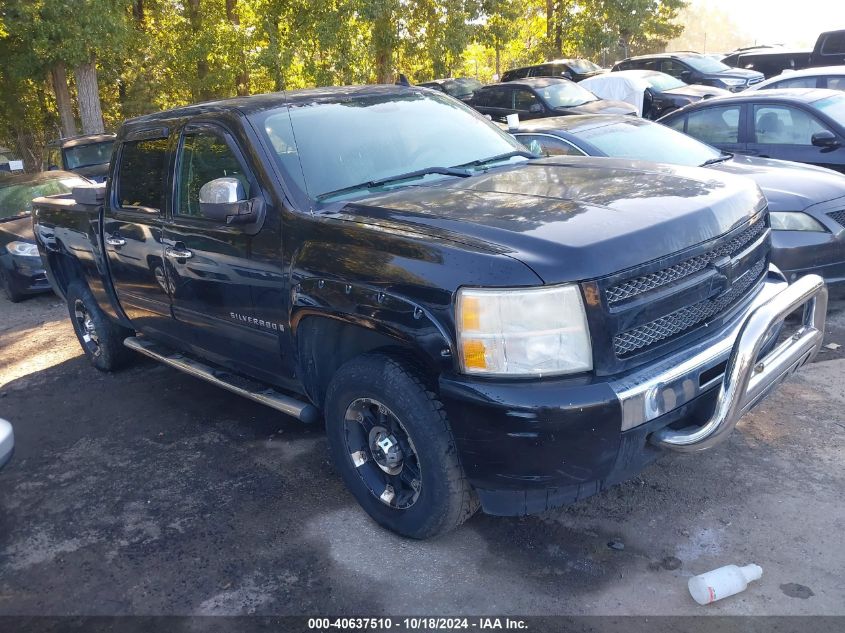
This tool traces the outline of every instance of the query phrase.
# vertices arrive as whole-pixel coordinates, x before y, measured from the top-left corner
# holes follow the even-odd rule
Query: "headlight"
[[[815,219],[809,215],[801,212],[770,212],[770,222],[773,230],[805,231],[826,232],[826,228]]]
[[[745,85],[746,81],[744,79],[734,78],[722,78],[721,80],[725,85],[732,86],[738,86]]]
[[[38,256],[39,254],[36,244],[25,242],[13,241],[7,245],[7,249],[11,254],[21,256]]]
[[[580,292],[576,285],[523,289],[487,289],[463,288],[458,292],[456,308],[457,338],[462,372],[469,374],[500,375],[532,377],[573,373],[592,370],[592,354],[588,327]]]

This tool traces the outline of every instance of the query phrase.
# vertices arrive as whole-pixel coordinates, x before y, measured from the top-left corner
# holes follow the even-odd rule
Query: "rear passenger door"
[[[168,132],[164,128],[134,130],[121,142],[116,156],[117,164],[116,172],[109,185],[109,204],[105,205],[103,228],[104,248],[114,288],[121,306],[136,328],[141,332],[165,335],[172,333],[169,293],[163,259],[162,229],[169,154]]]
[[[257,306],[253,297],[260,295],[263,287],[281,288],[283,279],[275,264],[252,258],[255,237],[243,226],[205,216],[200,204],[200,190],[209,182],[222,178],[235,179],[240,182],[244,199],[264,201],[264,193],[237,142],[229,131],[213,123],[193,123],[184,127],[179,138],[176,154],[172,210],[164,225],[163,235],[164,251],[172,294],[173,313],[184,332],[203,356],[221,364],[271,382],[280,375],[279,337],[285,330],[283,305]],[[281,250],[280,237],[277,232],[272,238]]]
[[[477,108],[484,114],[490,115],[493,120],[505,123],[507,115],[514,113],[513,104],[513,90],[505,85],[494,87],[485,92],[485,106]]]

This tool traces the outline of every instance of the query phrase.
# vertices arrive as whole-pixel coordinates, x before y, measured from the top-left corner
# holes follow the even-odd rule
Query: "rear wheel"
[[[433,392],[426,388],[419,371],[411,364],[380,354],[368,354],[353,359],[339,369],[328,388],[325,408],[328,440],[333,462],[353,495],[373,519],[383,526],[404,536],[415,538],[428,538],[454,529],[471,516],[478,507],[478,502],[460,464],[452,433],[443,407]]]
[[[109,319],[101,309],[88,288],[80,282],[76,281],[70,284],[66,294],[70,317],[79,342],[92,365],[102,371],[111,371],[125,364],[131,357],[131,351],[122,344],[126,337],[134,335],[133,331],[118,325]]]

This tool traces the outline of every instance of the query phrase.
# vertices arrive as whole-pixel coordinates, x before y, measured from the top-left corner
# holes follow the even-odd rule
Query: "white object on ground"
[[[762,575],[762,568],[754,563],[744,566],[728,565],[706,573],[690,578],[688,586],[691,595],[698,604],[705,605],[741,592],[745,590],[749,582],[760,579]]]

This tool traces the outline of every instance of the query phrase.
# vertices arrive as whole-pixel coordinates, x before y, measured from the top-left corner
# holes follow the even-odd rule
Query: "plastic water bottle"
[[[688,584],[689,591],[695,601],[702,606],[741,592],[745,590],[749,582],[760,579],[762,575],[762,568],[754,563],[741,567],[734,565],[728,565],[706,573],[690,578]]]

